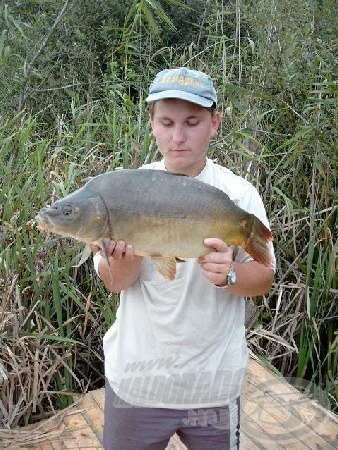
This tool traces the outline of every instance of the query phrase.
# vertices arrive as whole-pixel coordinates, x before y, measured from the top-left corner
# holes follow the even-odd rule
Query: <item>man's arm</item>
[[[205,244],[216,250],[198,259],[204,275],[211,283],[221,287],[227,285],[227,278],[231,264],[233,264],[237,277],[235,284],[226,288],[229,293],[240,296],[258,296],[268,293],[273,282],[274,276],[274,270],[263,265],[255,261],[250,261],[242,263],[233,262],[233,250],[225,244],[222,240],[215,238],[205,239]]]
[[[108,252],[109,265],[105,258],[101,258],[98,267],[98,274],[108,290],[112,292],[117,293],[127,288],[133,284],[139,276],[140,272],[142,257],[136,256],[131,245],[127,245],[122,241],[116,241],[118,242],[111,241],[108,247]],[[101,249],[97,246],[92,245],[91,248],[94,254]]]

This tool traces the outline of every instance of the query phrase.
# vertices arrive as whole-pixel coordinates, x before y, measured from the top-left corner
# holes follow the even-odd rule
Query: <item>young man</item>
[[[104,336],[106,386],[104,444],[105,450],[164,450],[171,436],[176,433],[190,450],[215,450],[239,448],[239,401],[242,382],[248,358],[244,322],[244,296],[255,296],[269,292],[273,279],[273,270],[258,263],[240,248],[228,247],[225,242],[210,236],[204,243],[213,249],[207,256],[177,264],[178,272],[174,281],[167,281],[158,273],[150,260],[135,255],[132,246],[122,241],[112,242],[109,247],[110,267],[95,247],[94,263],[100,277],[110,291],[122,293],[115,323]],[[242,208],[255,215],[268,225],[263,204],[255,188],[249,182],[207,159],[208,147],[220,124],[220,116],[216,109],[216,93],[209,77],[202,72],[180,68],[161,71],[152,83],[147,101],[150,105],[152,132],[163,159],[142,168],[160,169],[191,176],[222,189]]]

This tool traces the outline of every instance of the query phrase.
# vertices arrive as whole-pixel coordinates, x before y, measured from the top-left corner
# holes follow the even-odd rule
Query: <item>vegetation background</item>
[[[72,393],[103,386],[102,336],[115,318],[116,297],[108,293],[94,273],[91,262],[75,269],[81,247],[70,240],[40,234],[33,220],[39,209],[80,186],[90,177],[117,167],[137,167],[158,157],[149,129],[145,99],[150,81],[159,69],[183,65],[209,72],[218,88],[222,127],[211,148],[210,157],[252,181],[260,191],[271,219],[277,256],[276,282],[270,294],[258,299],[259,314],[247,333],[251,349],[267,364],[284,375],[312,381],[325,394],[326,406],[337,412],[338,321],[336,256],[337,248],[338,45],[337,0],[262,0],[258,1],[242,0],[142,0],[129,2],[88,0],[10,0],[0,5],[0,397],[0,427],[15,427],[46,417],[72,402]]]

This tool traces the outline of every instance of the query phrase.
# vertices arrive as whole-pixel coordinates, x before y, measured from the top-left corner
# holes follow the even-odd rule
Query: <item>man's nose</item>
[[[184,127],[179,126],[175,126],[173,130],[173,134],[172,138],[174,142],[178,143],[180,142],[184,142],[186,138],[185,132],[183,128]]]

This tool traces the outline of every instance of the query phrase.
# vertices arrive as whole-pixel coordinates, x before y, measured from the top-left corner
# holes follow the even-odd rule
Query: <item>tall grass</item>
[[[33,219],[40,207],[67,193],[81,183],[90,172],[83,163],[87,158],[95,161],[95,172],[107,171],[109,160],[95,156],[95,146],[90,145],[90,151],[84,155],[83,150],[91,137],[84,132],[85,124],[80,124],[71,130],[66,126],[60,134],[60,128],[49,138],[39,138],[40,125],[30,117],[22,118],[20,128],[16,126],[17,118],[2,124],[1,129],[1,249],[0,260],[1,302],[1,358],[8,380],[1,392],[1,409],[4,423],[10,425],[19,424],[40,412],[52,413],[54,409],[65,406],[72,400],[70,393],[101,382],[102,372],[97,369],[96,361],[101,359],[100,341],[104,331],[114,320],[113,302],[93,275],[90,267],[74,268],[81,249],[70,242],[52,236],[46,237],[37,232]],[[91,326],[99,322],[100,329]],[[12,410],[13,400],[18,409]],[[78,362],[78,354],[84,355]]]
[[[314,7],[291,4],[286,9],[283,1],[259,2],[253,11],[251,2],[241,1],[225,6],[223,2],[210,2],[211,11],[194,44],[177,49],[168,47],[153,49],[153,41],[145,35],[144,53],[130,49],[124,68],[112,62],[99,90],[105,95],[95,99],[90,91],[86,102],[81,101],[75,90],[63,114],[55,112],[55,122],[45,121],[43,114],[23,112],[16,116],[3,114],[0,124],[0,292],[0,363],[2,367],[0,402],[0,422],[4,426],[16,426],[47,416],[72,402],[72,393],[101,386],[103,382],[102,336],[115,319],[116,296],[108,294],[94,273],[90,261],[77,268],[82,246],[69,240],[40,234],[33,219],[39,209],[80,186],[91,176],[119,167],[136,167],[159,157],[151,137],[144,100],[150,79],[160,67],[183,65],[204,70],[212,75],[219,90],[219,107],[223,117],[222,127],[210,150],[209,156],[250,180],[258,187],[266,205],[271,222],[277,256],[276,281],[270,295],[258,300],[260,315],[248,334],[249,344],[254,351],[284,374],[309,379],[325,390],[330,398],[333,409],[337,410],[338,317],[336,261],[337,243],[337,96],[337,48],[327,33],[319,37],[323,23],[335,30],[329,14]],[[288,32],[285,31],[285,12],[288,16]],[[130,39],[136,39],[138,30],[134,31]],[[138,87],[136,94],[130,87]]]

